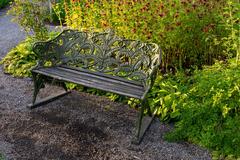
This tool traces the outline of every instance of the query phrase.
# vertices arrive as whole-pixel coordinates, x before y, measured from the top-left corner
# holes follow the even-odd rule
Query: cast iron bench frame
[[[27,106],[32,109],[50,102],[71,92],[67,88],[65,82],[69,82],[114,93],[125,96],[139,99],[141,102],[141,108],[137,124],[137,133],[135,142],[139,144],[140,143],[145,132],[147,130],[151,123],[157,110],[151,110],[148,104],[147,96],[153,85],[157,75],[157,71],[161,63],[162,53],[160,48],[157,44],[151,43],[145,43],[138,41],[130,40],[116,36],[112,30],[101,33],[91,33],[74,30],[68,29],[61,32],[56,38],[43,42],[36,42],[33,47],[34,52],[38,58],[38,63],[31,71],[34,84],[33,102]],[[45,98],[36,102],[36,98],[41,88],[44,88],[44,83],[51,83],[56,82],[59,86],[63,87],[65,91],[63,93]],[[144,112],[146,109],[151,117],[145,116],[144,118]]]

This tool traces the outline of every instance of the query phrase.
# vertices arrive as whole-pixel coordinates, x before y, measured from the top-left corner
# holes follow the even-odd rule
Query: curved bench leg
[[[41,100],[40,99],[37,103],[36,100],[37,96],[41,88],[44,88],[45,86],[43,77],[39,74],[35,73],[32,73],[33,77],[34,84],[34,88],[32,104],[28,104],[27,107],[31,109],[36,108],[42,105],[46,104],[55,100],[61,97],[62,97],[67,94],[70,93],[67,88],[64,82],[62,82],[61,81],[60,86],[64,88],[65,91],[59,94],[52,96],[47,97]]]
[[[63,82],[62,81],[60,85],[67,93],[68,91],[68,89],[65,83]]]
[[[147,131],[151,124],[155,116],[153,113],[152,117],[146,116],[144,116],[144,111],[146,108],[148,104],[147,105],[147,100],[145,99],[143,100],[142,100],[141,104],[141,108],[138,119],[137,126],[137,132],[136,139],[133,140],[133,143],[138,145],[139,144],[140,144],[146,131]],[[149,105],[148,107],[148,113],[149,111]]]
[[[41,76],[42,75],[40,75],[36,73],[32,73],[32,76],[34,84],[34,88],[33,97],[32,104],[34,104],[36,100],[38,94],[41,88],[44,88],[44,81]]]

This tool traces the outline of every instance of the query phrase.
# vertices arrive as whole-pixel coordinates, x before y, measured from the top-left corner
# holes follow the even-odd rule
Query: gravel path
[[[25,33],[21,31],[21,30],[17,24],[11,22],[11,16],[5,14],[7,9],[0,9],[0,59],[4,57],[11,47],[16,46],[20,41],[24,39],[25,35]]]
[[[180,160],[211,160],[208,151],[192,144],[184,143],[170,143],[163,140],[162,136],[172,128],[168,125],[161,124],[158,120],[155,120],[144,138],[143,142],[138,146],[131,144],[131,141],[137,116],[137,112],[126,105],[112,102],[104,97],[100,97],[83,93],[73,92],[65,97],[34,110],[29,110],[24,106],[31,101],[32,91],[32,82],[30,78],[20,79],[4,74],[0,66],[0,153],[3,153],[6,159],[33,160],[102,160]],[[11,17],[6,15],[6,10],[0,10],[0,58],[6,55],[8,51],[20,41],[24,39],[25,35],[16,24],[9,21]],[[61,91],[56,87],[48,87],[42,91],[40,96],[44,96]]]

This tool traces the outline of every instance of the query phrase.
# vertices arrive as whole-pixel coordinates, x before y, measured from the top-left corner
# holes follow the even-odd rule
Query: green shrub
[[[33,53],[32,48],[34,41],[32,38],[28,38],[19,44],[8,53],[6,57],[5,56],[1,62],[3,65],[4,71],[7,73],[13,74],[15,76],[22,76],[20,77],[30,76],[30,71],[29,71],[36,63],[37,58],[35,54]]]
[[[225,48],[224,52],[228,54],[230,58],[232,57],[236,57],[237,64],[240,59],[240,49],[239,45],[240,41],[240,22],[239,24],[240,18],[240,14],[239,8],[240,10],[240,4],[238,0],[227,0],[227,4],[226,7],[223,8],[223,14],[220,15],[221,21],[221,23],[224,27],[226,29],[227,35],[221,39],[222,43]]]
[[[164,119],[162,120],[176,120],[176,118],[179,120],[175,125],[174,131],[170,133],[165,137],[169,140],[186,140],[198,144],[216,152],[213,152],[215,156],[219,156],[240,157],[240,124],[240,66],[235,64],[237,63],[233,59],[229,65],[223,62],[218,62],[210,67],[206,67],[201,71],[197,70],[192,77],[187,77],[182,74],[178,74],[178,76],[171,77],[162,80],[162,82],[157,84],[154,89],[153,92],[156,97],[153,97],[154,101],[158,101],[161,108],[160,113]],[[160,90],[155,88],[159,86]],[[165,84],[163,88],[162,84]],[[154,105],[158,105],[155,102]]]
[[[217,1],[211,0],[212,1],[174,0],[170,2],[166,0],[150,0],[152,1],[144,0],[139,1],[133,0],[128,0],[122,1],[110,0],[97,1],[85,0],[77,1],[71,1],[70,5],[65,3],[66,22],[67,26],[77,29],[91,29],[92,27],[97,29],[114,28],[118,33],[120,35],[133,39],[139,39],[145,41],[152,41],[161,45],[165,53],[164,62],[165,67],[169,66],[189,68],[193,65],[201,67],[202,64],[212,64],[215,59],[224,59],[228,54],[223,52],[224,47],[221,42],[221,37],[226,37],[226,32],[224,27],[220,25],[221,19],[219,16],[222,12],[222,7],[227,5],[224,0]]]
[[[48,29],[45,22],[49,17],[49,13],[46,6],[45,7],[47,0],[30,0],[32,1],[26,0],[27,1],[19,0],[15,0],[10,9],[8,13],[13,15],[14,16],[13,21],[17,22],[27,33],[32,36],[32,33],[34,33],[35,38],[39,40],[44,40],[47,38],[48,34]]]
[[[4,158],[2,154],[0,152],[0,160],[4,160]]]
[[[31,75],[30,73],[30,69],[36,65],[38,59],[34,52],[32,51],[32,47],[35,42],[39,40],[36,39],[36,37],[28,37],[9,52],[0,62],[0,64],[3,64],[3,67],[5,72],[13,75],[19,77],[26,77]],[[45,38],[47,39],[45,40],[51,39],[60,33],[58,32],[50,32]]]
[[[64,8],[64,4],[65,0],[58,0],[58,1],[52,4],[52,8],[53,12],[52,11],[51,19],[53,23],[60,23],[58,24],[63,25],[63,22],[65,22],[65,18],[66,14]]]
[[[0,0],[0,9],[3,8],[8,5],[11,1],[12,0]]]

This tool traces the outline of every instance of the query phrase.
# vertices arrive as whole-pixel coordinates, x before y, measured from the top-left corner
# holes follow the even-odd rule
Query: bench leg
[[[34,84],[34,88],[33,97],[32,104],[34,104],[36,100],[38,94],[41,88],[44,88],[44,82],[41,76],[42,75],[40,75],[36,73],[32,73],[32,76]]]
[[[28,105],[27,107],[31,109],[33,109],[43,105],[51,102],[55,100],[68,94],[69,93],[71,92],[69,91],[65,91],[57,95],[47,97],[41,100],[39,100],[39,101]]]
[[[137,132],[136,139],[133,140],[133,143],[138,145],[139,144],[140,144],[146,131],[147,131],[151,124],[155,116],[154,113],[151,117],[147,116],[144,116],[144,111],[146,108],[147,107],[149,113],[149,107],[147,103],[147,101],[145,98],[143,101],[142,99],[140,114],[139,112],[139,116],[137,124]]]
[[[68,90],[66,85],[63,81],[60,85],[65,91],[66,92],[68,92]]]
[[[31,109],[36,108],[42,105],[46,104],[55,100],[61,97],[62,97],[67,94],[71,92],[69,91],[68,91],[66,86],[64,82],[62,82],[61,81],[60,86],[64,88],[65,91],[57,95],[47,97],[41,100],[40,99],[37,103],[36,100],[37,96],[41,88],[44,88],[45,84],[44,86],[44,81],[41,75],[34,73],[32,73],[33,77],[34,84],[34,88],[32,104],[28,104],[27,107]]]

